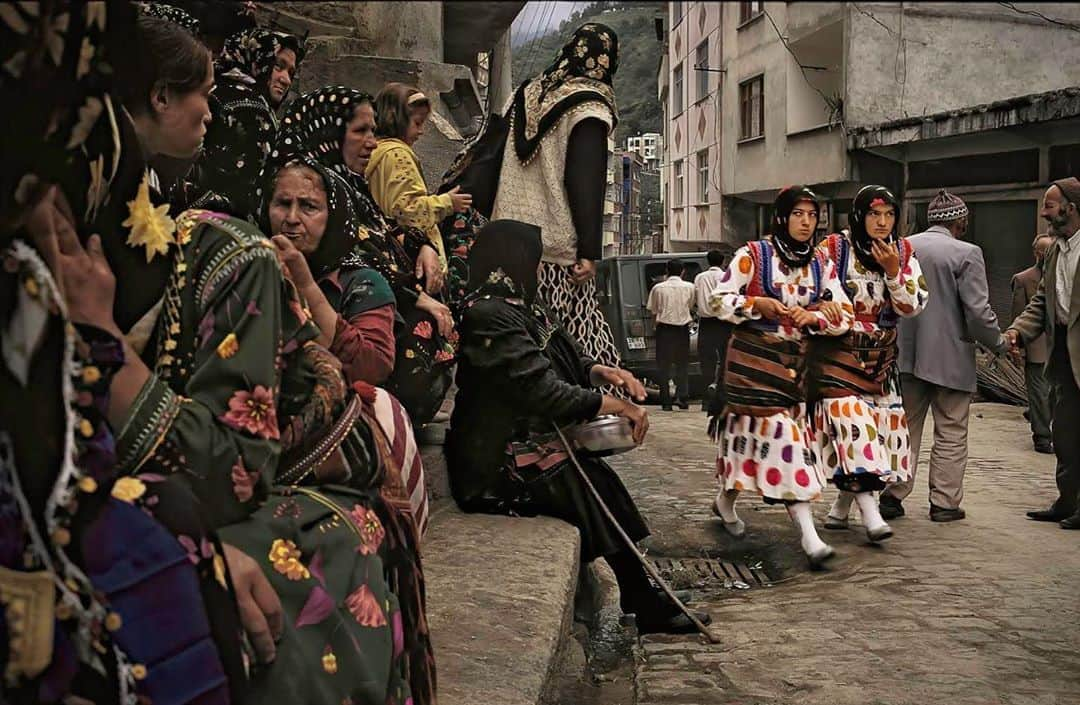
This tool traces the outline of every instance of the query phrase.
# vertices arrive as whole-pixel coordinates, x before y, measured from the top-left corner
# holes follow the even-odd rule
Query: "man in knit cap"
[[[942,189],[928,205],[929,229],[908,239],[918,255],[930,294],[927,306],[919,316],[900,319],[898,340],[903,402],[910,429],[910,478],[892,485],[880,495],[881,517],[890,519],[905,515],[901,501],[909,495],[914,486],[924,423],[928,410],[934,414],[934,440],[929,462],[930,519],[943,522],[963,519],[966,513],[959,507],[963,496],[962,484],[968,453],[968,424],[971,399],[976,387],[975,340],[1000,353],[1008,348],[990,303],[983,253],[977,245],[961,240],[968,226],[968,208],[962,200]]]
[[[1080,327],[1077,322],[1080,311],[1080,288],[1077,284],[1078,262],[1080,258],[1080,180],[1072,177],[1053,182],[1045,193],[1041,213],[1056,241],[1047,255],[1042,283],[1022,314],[1014,320],[1005,336],[1014,348],[1021,342],[1028,343],[1045,333],[1050,354],[1045,372],[1055,385],[1054,423],[1051,431],[1058,463],[1056,474],[1059,496],[1049,509],[1027,512],[1028,517],[1040,521],[1058,521],[1064,529],[1080,529],[1080,434],[1076,433],[1075,420],[1080,417]]]

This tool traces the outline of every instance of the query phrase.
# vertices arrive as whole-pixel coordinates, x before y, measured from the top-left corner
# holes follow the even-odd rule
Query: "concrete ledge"
[[[516,518],[461,513],[451,500],[436,501],[422,549],[427,588],[427,611],[435,652],[440,705],[533,705],[550,700],[555,683],[553,677],[569,639],[579,562],[579,535],[577,529],[564,522],[549,518]]]

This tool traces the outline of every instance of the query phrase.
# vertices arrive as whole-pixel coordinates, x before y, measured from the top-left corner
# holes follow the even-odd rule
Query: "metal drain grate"
[[[663,578],[672,582],[676,588],[697,587],[701,588],[718,583],[728,589],[746,589],[771,586],[772,582],[759,563],[751,564],[700,558],[672,558],[650,557],[650,561]]]

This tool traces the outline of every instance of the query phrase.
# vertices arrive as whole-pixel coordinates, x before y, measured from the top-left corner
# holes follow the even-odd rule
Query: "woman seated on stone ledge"
[[[394,294],[383,275],[365,265],[366,258],[358,250],[358,219],[346,183],[336,174],[310,156],[286,155],[266,164],[264,198],[260,208],[260,222],[264,232],[270,235],[283,263],[321,332],[318,342],[339,359],[348,384],[384,385],[395,365],[395,324],[396,310]],[[380,449],[391,474],[400,475],[399,494],[409,502],[401,507],[410,511],[420,537],[426,529],[428,509],[421,457],[407,412],[395,396],[380,388],[375,390],[374,416],[387,442]]]
[[[672,602],[652,587],[641,564],[624,543],[579,475],[552,428],[553,421],[563,425],[610,413],[630,419],[635,440],[640,443],[648,430],[647,412],[638,405],[591,389],[608,383],[627,389],[635,398],[644,399],[644,387],[629,372],[582,359],[580,348],[536,301],[538,268],[543,250],[539,228],[519,221],[492,221],[481,231],[470,254],[469,292],[463,304],[457,395],[446,446],[450,483],[455,499],[464,511],[557,517],[574,525],[581,531],[581,561],[588,562],[603,556],[613,569],[620,589],[622,610],[636,614],[640,633],[693,631],[693,625]],[[617,474],[603,460],[582,458],[580,463],[627,536],[637,542],[650,532]]]

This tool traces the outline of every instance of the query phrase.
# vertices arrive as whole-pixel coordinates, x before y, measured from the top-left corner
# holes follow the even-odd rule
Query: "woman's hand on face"
[[[69,318],[74,322],[92,325],[108,332],[119,338],[121,334],[113,318],[116,281],[104,254],[100,235],[95,234],[89,238],[85,247],[80,243],[66,200],[59,189],[52,188],[31,211],[26,221],[25,227],[33,242],[51,268],[60,291],[65,300]]]
[[[871,244],[871,253],[876,261],[890,278],[895,278],[899,273],[899,253],[895,244],[891,243],[886,243],[880,240],[873,240]]]
[[[285,235],[276,235],[271,239],[277,250],[278,258],[281,264],[287,271],[293,282],[298,289],[303,290],[316,284],[305,257]]]
[[[429,294],[435,294],[442,290],[444,283],[444,276],[437,252],[434,247],[424,245],[421,249],[416,263],[415,276],[419,279],[423,278],[425,285],[425,292]]]
[[[644,385],[628,371],[624,369],[596,364],[590,370],[590,381],[594,387],[610,385],[626,390],[634,399],[640,402],[646,400],[646,391]]]
[[[417,300],[416,306],[432,315],[436,323],[440,335],[446,339],[454,329],[454,323],[453,318],[448,307],[444,304],[431,297],[427,294],[422,292],[419,296]]]
[[[276,657],[276,643],[282,636],[284,629],[284,615],[281,601],[259,566],[251,557],[229,544],[223,544],[224,555],[234,586],[241,623],[250,640],[261,663],[271,663]]]
[[[454,213],[461,213],[467,210],[472,205],[472,198],[471,194],[460,193],[460,186],[457,186],[446,193],[451,197]]]

